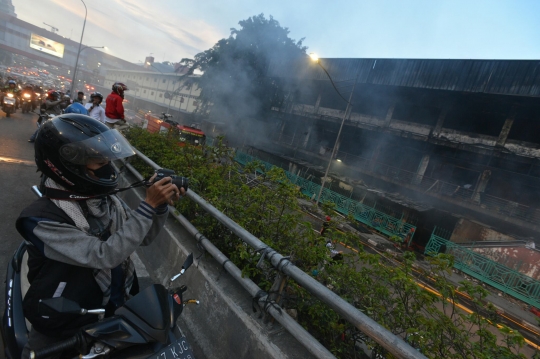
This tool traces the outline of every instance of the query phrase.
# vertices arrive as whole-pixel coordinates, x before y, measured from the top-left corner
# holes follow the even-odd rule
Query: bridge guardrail
[[[445,231],[435,226],[430,239],[425,248],[425,255],[432,255],[441,252],[445,252],[454,256],[454,267],[459,270],[516,298],[540,309],[540,282],[519,272],[505,266],[481,255],[467,248],[453,242],[445,238]]]

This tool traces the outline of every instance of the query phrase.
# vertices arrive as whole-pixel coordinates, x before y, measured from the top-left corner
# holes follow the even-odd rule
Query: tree
[[[267,19],[261,14],[239,22],[240,29],[232,28],[229,38],[219,40],[212,48],[198,54],[192,59],[183,59],[181,64],[188,65],[191,69],[190,74],[196,69],[204,72],[199,81],[202,104],[198,112],[213,118],[218,118],[220,122],[233,122],[249,120],[263,115],[269,109],[274,97],[283,89],[283,83],[267,76],[269,68],[274,61],[292,61],[306,55],[306,48],[302,44],[303,39],[296,41],[289,38],[289,29],[280,26],[279,22],[271,16]]]

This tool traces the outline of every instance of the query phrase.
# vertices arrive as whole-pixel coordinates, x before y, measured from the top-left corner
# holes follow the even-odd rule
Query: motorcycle
[[[6,93],[4,96],[2,103],[2,110],[6,113],[6,117],[10,117],[11,113],[14,113],[15,111],[16,99],[13,93]]]
[[[22,111],[22,113],[29,113],[32,109],[33,103],[32,94],[28,92],[24,92],[21,98],[22,103],[21,107]]]
[[[92,309],[82,308],[75,302],[62,297],[51,298],[42,300],[39,309],[40,314],[52,316],[57,313],[66,313],[80,315],[92,314],[98,316],[98,321],[83,327],[72,337],[44,348],[31,348],[30,358],[38,359],[68,351],[81,354],[77,358],[89,359],[98,357],[111,358],[195,359],[192,350],[184,335],[175,334],[176,322],[187,304],[200,304],[196,299],[184,300],[183,294],[188,288],[184,285],[171,289],[172,283],[185,273],[194,261],[191,253],[186,259],[180,272],[171,279],[167,288],[160,284],[154,284],[141,291],[118,308],[112,317],[105,318],[105,308]],[[2,331],[5,347],[6,358],[20,358],[23,349],[27,342],[29,330],[23,311],[22,300],[29,286],[26,277],[28,270],[27,259],[28,261],[27,249],[31,244],[23,242],[19,247],[8,265],[5,292],[5,307],[2,323]],[[33,191],[39,195],[39,190],[34,186]]]
[[[32,104],[32,111],[36,111],[34,110],[41,105],[42,101],[42,96],[39,92],[35,92],[35,95],[34,100]]]

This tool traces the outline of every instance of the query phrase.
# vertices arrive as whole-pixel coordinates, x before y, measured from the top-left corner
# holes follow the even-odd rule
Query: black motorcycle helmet
[[[127,140],[116,130],[112,130],[100,122],[86,115],[74,114],[65,114],[56,117],[42,125],[35,142],[35,159],[38,169],[45,175],[72,192],[84,195],[99,195],[108,193],[115,189],[118,183],[118,175],[110,163],[95,171],[88,171],[87,164],[92,160],[103,160],[108,161],[128,157],[135,154]]]
[[[100,100],[99,104],[100,103],[102,102],[104,97],[103,96],[102,94],[98,92],[95,92],[91,94],[90,97],[93,102],[94,98],[99,98]]]

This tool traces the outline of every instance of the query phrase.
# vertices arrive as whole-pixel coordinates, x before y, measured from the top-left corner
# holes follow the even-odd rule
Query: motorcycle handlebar
[[[36,359],[45,358],[50,356],[54,354],[59,354],[65,350],[72,349],[77,347],[79,343],[79,336],[74,336],[74,337],[61,341],[46,348],[39,349],[30,351],[30,359]]]

